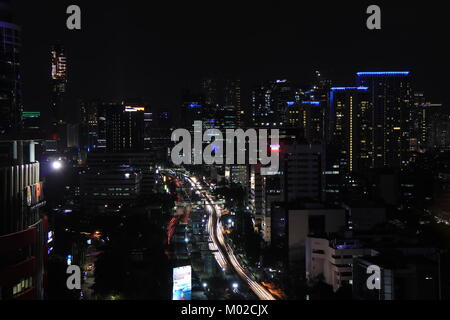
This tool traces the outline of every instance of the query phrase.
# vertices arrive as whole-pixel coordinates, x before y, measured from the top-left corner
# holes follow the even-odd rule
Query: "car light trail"
[[[220,267],[224,270],[226,270],[228,266],[227,260],[230,262],[236,272],[240,277],[260,300],[277,300],[270,292],[266,290],[264,286],[252,279],[245,267],[242,266],[238,260],[231,247],[226,242],[224,235],[224,230],[222,225],[220,222],[220,218],[222,215],[222,210],[219,205],[214,205],[211,196],[207,190],[205,193],[201,193],[202,197],[210,204],[205,206],[210,213],[210,215],[207,226],[207,232],[209,233],[211,242],[209,248],[215,253],[214,255]],[[201,186],[196,179],[187,177],[190,182],[192,187],[200,191]],[[225,258],[225,253],[227,258]]]

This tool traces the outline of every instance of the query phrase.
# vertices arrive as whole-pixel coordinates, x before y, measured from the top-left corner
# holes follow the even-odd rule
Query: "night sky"
[[[414,72],[416,88],[424,89],[433,101],[449,104],[450,100],[446,95],[450,68],[448,42],[450,37],[445,8],[441,1],[414,2],[410,1],[371,2],[365,1],[313,1],[309,5],[302,1],[278,1],[273,3],[258,1],[206,1],[168,1],[158,5],[155,1],[130,0],[121,2],[96,0],[81,1],[43,0],[13,0],[17,23],[23,26],[23,91],[25,109],[47,111],[49,102],[50,45],[61,42],[66,48],[69,64],[68,112],[76,116],[77,99],[143,99],[155,107],[173,110],[179,104],[182,88],[197,88],[201,78],[207,76],[218,77],[233,76],[242,78],[245,100],[249,87],[262,80],[288,78],[300,86],[307,86],[317,68],[337,85],[353,85],[356,71],[397,70],[410,70]],[[382,31],[369,31],[366,27],[366,7],[371,4],[379,4],[382,10]],[[66,29],[66,7],[71,4],[78,4],[82,10],[82,31],[70,31]]]

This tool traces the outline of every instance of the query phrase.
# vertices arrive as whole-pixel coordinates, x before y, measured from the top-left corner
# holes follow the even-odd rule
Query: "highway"
[[[218,263],[223,270],[229,270],[230,266],[248,286],[257,297],[261,300],[276,300],[272,294],[265,289],[266,288],[253,279],[246,268],[240,263],[231,247],[225,240],[223,227],[220,221],[220,217],[222,216],[222,210],[219,205],[214,204],[211,194],[207,191],[203,193],[200,183],[194,178],[188,178],[193,188],[200,192],[200,194],[207,204],[208,202],[207,209],[210,214],[207,226],[207,230],[212,241],[210,247],[211,250],[215,251],[215,257]]]

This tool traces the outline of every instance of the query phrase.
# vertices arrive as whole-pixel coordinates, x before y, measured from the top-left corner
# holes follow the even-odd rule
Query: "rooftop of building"
[[[342,209],[342,208],[334,204],[311,200],[312,199],[299,199],[290,202],[286,204],[287,203],[281,202],[276,202],[272,204],[275,206],[283,207],[290,211],[299,210],[315,210],[313,209],[322,210],[331,210]]]

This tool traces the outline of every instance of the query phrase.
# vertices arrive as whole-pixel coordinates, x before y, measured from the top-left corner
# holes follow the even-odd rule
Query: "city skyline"
[[[232,4],[214,9],[205,3],[184,4],[171,11],[163,5],[151,7],[125,2],[32,2],[0,0],[0,300],[104,300],[193,301],[207,304],[237,302],[224,308],[226,315],[243,315],[241,301],[265,303],[248,307],[268,316],[270,301],[450,300],[450,276],[445,271],[450,267],[450,102],[446,87],[449,67],[439,12],[414,5],[400,6],[308,4],[297,10],[285,3],[245,7]],[[224,310],[181,304],[181,315],[203,312],[212,317]],[[372,29],[369,20],[377,21],[378,28]]]
[[[290,10],[288,3],[265,8],[257,6],[253,9],[232,4],[223,11],[234,18],[232,24],[202,3],[186,6],[185,14],[173,13],[164,5],[148,8],[142,5],[78,2],[84,11],[82,31],[70,31],[65,28],[65,1],[49,6],[42,2],[31,5],[20,0],[14,3],[16,19],[23,27],[23,58],[24,105],[27,109],[47,113],[46,100],[41,92],[46,92],[49,59],[48,54],[49,48],[56,43],[64,45],[69,59],[76,68],[69,69],[68,99],[70,112],[76,115],[79,101],[85,99],[113,100],[117,101],[141,99],[156,107],[174,110],[179,104],[183,89],[196,89],[202,78],[240,78],[243,83],[243,107],[248,107],[250,89],[261,81],[288,78],[300,87],[306,87],[314,78],[314,71],[319,70],[329,79],[335,81],[337,86],[345,86],[352,82],[357,71],[409,70],[416,75],[417,86],[440,103],[449,103],[445,95],[445,70],[449,67],[443,42],[444,29],[438,13],[409,4],[401,9],[386,4],[383,16],[384,28],[374,33],[365,28],[365,4],[340,6],[331,4],[321,7],[309,4],[302,10]],[[429,47],[424,47],[420,41],[421,37],[433,42]],[[47,63],[36,64],[36,58]],[[32,9],[23,11],[24,5]]]

